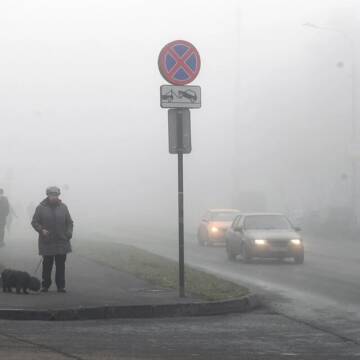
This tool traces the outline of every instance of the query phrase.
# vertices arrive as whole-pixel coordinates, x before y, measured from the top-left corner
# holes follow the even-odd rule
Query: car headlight
[[[292,239],[291,242],[293,245],[297,245],[297,246],[301,245],[301,240],[299,239]]]
[[[212,227],[211,230],[211,232],[216,233],[220,230],[216,227]]]
[[[267,241],[263,239],[255,239],[254,241],[255,245],[266,245]]]

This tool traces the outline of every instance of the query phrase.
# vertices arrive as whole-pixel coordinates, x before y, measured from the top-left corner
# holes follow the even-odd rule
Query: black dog
[[[36,278],[31,276],[26,272],[19,271],[6,269],[1,273],[3,292],[12,292],[12,288],[16,288],[16,292],[19,294],[22,288],[24,294],[28,294],[27,290],[36,291],[36,292],[40,290],[40,281]]]

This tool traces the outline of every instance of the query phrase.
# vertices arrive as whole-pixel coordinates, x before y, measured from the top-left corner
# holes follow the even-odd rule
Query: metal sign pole
[[[185,278],[184,255],[184,204],[183,181],[183,155],[180,151],[178,154],[178,198],[179,220],[179,297],[185,297]]]
[[[179,223],[179,297],[185,297],[185,285],[184,262],[184,204],[183,181],[183,157],[184,145],[183,132],[184,128],[183,123],[183,110],[177,110],[176,115],[177,140],[178,156],[178,201]]]

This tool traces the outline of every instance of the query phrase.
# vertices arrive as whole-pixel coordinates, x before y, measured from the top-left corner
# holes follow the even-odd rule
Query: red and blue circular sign
[[[177,40],[172,42],[171,42],[164,46],[159,55],[158,64],[161,75],[170,83],[174,85],[185,85],[192,82],[197,76],[200,70],[201,61],[200,56],[196,48],[189,42],[182,40]]]

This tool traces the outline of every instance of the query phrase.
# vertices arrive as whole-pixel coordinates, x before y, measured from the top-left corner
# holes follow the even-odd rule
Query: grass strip
[[[119,243],[99,241],[77,241],[76,250],[79,254],[108,265],[116,269],[132,274],[137,277],[155,285],[165,288],[178,289],[178,263],[174,261],[161,256],[141,249],[136,247]],[[211,301],[229,300],[239,298],[249,293],[248,289],[232,282],[215,276],[206,272],[187,266],[185,267],[186,285],[186,292],[204,300]]]

